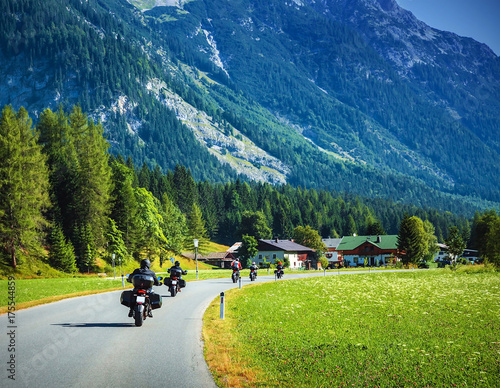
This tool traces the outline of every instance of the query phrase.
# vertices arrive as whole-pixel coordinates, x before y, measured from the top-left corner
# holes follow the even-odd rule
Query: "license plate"
[[[136,303],[144,303],[146,298],[143,296],[137,296],[136,299]]]
[[[172,285],[176,285],[177,283],[176,279],[175,281],[174,279],[172,282]]]

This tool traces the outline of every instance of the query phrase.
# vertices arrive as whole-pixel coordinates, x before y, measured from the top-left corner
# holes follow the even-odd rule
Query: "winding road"
[[[154,317],[146,320],[142,327],[135,327],[133,319],[128,317],[128,309],[119,303],[120,291],[68,299],[16,312],[15,328],[10,328],[6,315],[0,316],[5,332],[2,336],[0,354],[1,369],[0,387],[172,387],[183,388],[217,387],[203,357],[203,344],[201,338],[203,315],[210,302],[222,292],[239,286],[225,278],[190,282],[185,289],[174,298],[170,297],[166,286],[155,287],[156,292],[163,296],[163,307],[154,311]],[[9,371],[9,357],[13,354],[8,352],[9,330],[14,330],[15,364],[14,370]],[[325,276],[322,272],[288,274],[282,280],[315,276]],[[263,276],[263,270],[256,282],[274,281],[274,276]],[[243,286],[251,282],[246,276],[242,281]],[[11,380],[12,372],[15,372],[15,380]],[[338,275],[336,271],[325,275]]]

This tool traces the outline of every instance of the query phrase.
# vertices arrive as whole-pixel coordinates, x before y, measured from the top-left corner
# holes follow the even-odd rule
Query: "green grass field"
[[[219,386],[360,387],[450,387],[457,386],[480,387],[500,387],[500,273],[464,273],[441,270],[389,273],[356,274],[274,282],[234,289],[226,293],[226,320],[220,320],[218,297],[208,309],[204,321],[205,355]],[[213,354],[218,346],[224,346],[225,359]],[[220,363],[240,363],[240,368],[225,367]],[[226,339],[230,331],[231,341]]]

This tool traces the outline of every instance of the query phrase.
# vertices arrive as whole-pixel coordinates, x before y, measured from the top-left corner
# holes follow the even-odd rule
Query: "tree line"
[[[164,173],[158,165],[151,168],[145,163],[139,168],[129,156],[126,161],[121,155],[111,155],[102,125],[95,123],[76,105],[68,113],[61,107],[55,113],[48,108],[42,112],[35,126],[24,107],[16,111],[10,106],[5,106],[0,117],[0,251],[2,264],[12,268],[36,260],[43,260],[63,273],[95,271],[97,256],[109,260],[113,253],[126,260],[161,260],[169,255],[193,250],[193,239],[198,238],[201,253],[209,241],[230,245],[246,236],[257,238],[305,238],[302,227],[323,237],[357,234],[363,235],[396,234],[409,216],[424,219],[422,228],[437,241],[448,238],[449,229],[454,226],[470,247],[479,249],[480,253],[491,261],[498,262],[500,248],[496,239],[500,230],[500,214],[495,210],[479,213],[471,220],[449,213],[368,199],[344,193],[295,187],[288,185],[277,186],[256,182],[235,181],[223,183],[195,181],[189,169],[180,165]]]

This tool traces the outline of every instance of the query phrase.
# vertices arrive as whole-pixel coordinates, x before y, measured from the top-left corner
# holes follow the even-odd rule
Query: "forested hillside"
[[[23,106],[36,119],[46,107],[56,111],[61,103],[64,109],[76,103],[97,122],[101,122],[112,154],[130,158],[138,165],[158,166],[165,175],[179,164],[189,169],[196,182],[207,181],[215,183],[260,181],[362,196],[471,216],[475,210],[496,207],[500,199],[500,116],[499,59],[487,47],[471,40],[432,30],[400,9],[393,1],[361,0],[350,2],[331,0],[322,3],[245,0],[228,2],[216,0],[180,2],[175,6],[154,6],[155,2],[52,0],[5,0],[0,13],[0,68],[5,77],[0,83],[0,105],[11,104],[15,110]]]
[[[92,121],[76,106],[70,112],[43,110],[35,128],[24,107],[17,112],[6,106],[0,116],[0,268],[3,273],[21,266],[32,268],[38,262],[45,262],[64,273],[98,271],[97,260],[110,262],[112,253],[126,261],[148,258],[153,261],[186,251],[192,251],[193,238],[199,239],[201,253],[209,239],[229,246],[240,240],[245,233],[258,238],[291,238],[296,228],[308,226],[325,238],[356,234],[366,235],[397,234],[402,219],[412,214],[431,223],[438,242],[445,239],[451,226],[456,227],[471,246],[484,245],[495,231],[489,224],[499,224],[500,218],[495,211],[475,215],[474,220],[433,209],[425,209],[331,191],[297,188],[290,185],[276,186],[265,183],[249,183],[238,180],[230,183],[195,182],[188,168],[179,165],[164,175],[157,166],[152,169],[146,164],[135,168],[133,159],[109,155],[109,144],[103,136],[103,128]]]

